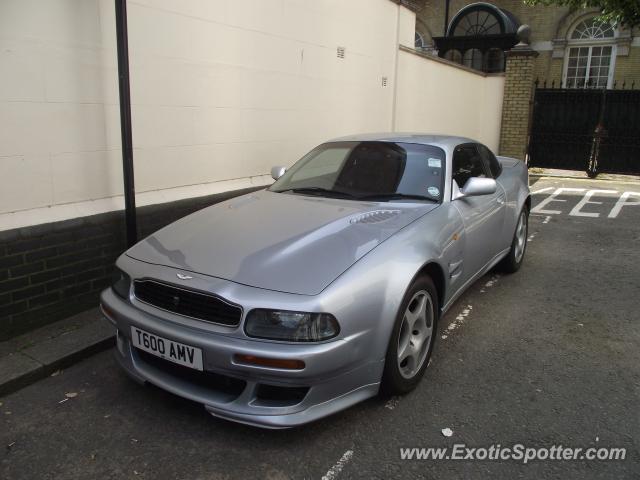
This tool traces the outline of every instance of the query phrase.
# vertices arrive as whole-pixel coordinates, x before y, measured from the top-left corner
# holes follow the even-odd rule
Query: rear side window
[[[463,144],[456,147],[453,157],[452,174],[452,178],[457,184],[461,189],[471,177],[486,177],[483,160],[474,144]]]
[[[491,173],[492,178],[498,178],[502,171],[502,167],[497,159],[493,153],[485,146],[481,144],[477,144],[478,150],[484,161],[486,170]]]

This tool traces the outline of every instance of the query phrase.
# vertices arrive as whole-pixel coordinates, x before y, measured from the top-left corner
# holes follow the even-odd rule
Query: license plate
[[[142,330],[136,327],[131,327],[132,342],[135,347],[154,355],[177,364],[202,371],[203,370],[202,351],[201,349],[161,337]]]

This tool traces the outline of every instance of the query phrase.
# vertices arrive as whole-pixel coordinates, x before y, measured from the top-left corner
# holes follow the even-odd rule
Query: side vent
[[[388,83],[388,77],[384,76],[383,76],[381,80],[382,87],[386,87]]]
[[[350,222],[351,224],[360,223],[367,224],[380,223],[386,221],[400,213],[400,210],[376,210],[361,214],[351,219]]]
[[[344,59],[345,57],[345,47],[339,47],[341,46],[337,47],[337,57],[341,59]]]

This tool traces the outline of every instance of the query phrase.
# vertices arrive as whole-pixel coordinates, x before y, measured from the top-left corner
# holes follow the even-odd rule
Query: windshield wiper
[[[363,200],[377,200],[384,201],[405,199],[412,200],[425,200],[433,202],[437,202],[440,200],[437,198],[424,195],[412,194],[405,194],[396,192],[394,193],[383,193],[363,195],[358,197],[358,199]]]
[[[335,190],[328,189],[320,187],[302,187],[298,188],[292,188],[280,190],[274,190],[274,192],[279,193],[289,192],[305,194],[320,195],[325,195],[338,196],[344,198],[356,198],[355,196],[347,192]]]

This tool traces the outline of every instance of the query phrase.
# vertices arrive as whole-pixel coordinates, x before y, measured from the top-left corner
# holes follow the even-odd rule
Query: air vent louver
[[[374,211],[368,212],[359,215],[351,219],[350,223],[354,224],[357,223],[370,224],[383,222],[399,214],[401,212],[398,210],[378,210]]]

